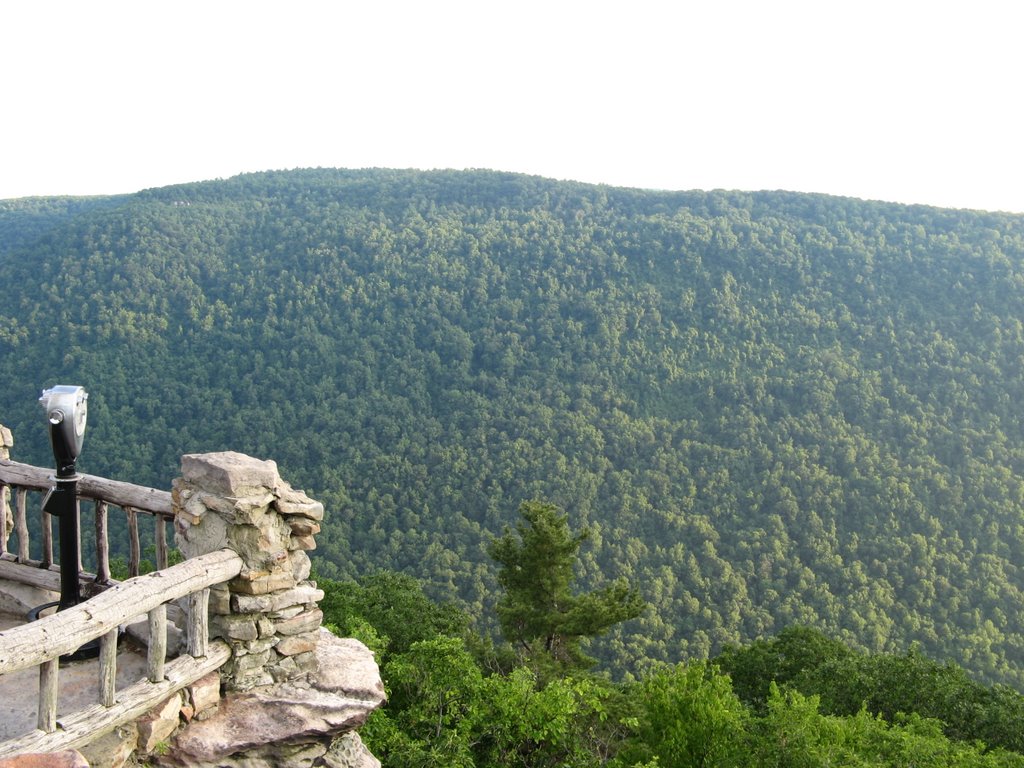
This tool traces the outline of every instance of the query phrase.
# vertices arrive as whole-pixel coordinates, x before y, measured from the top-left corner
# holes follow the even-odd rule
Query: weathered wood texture
[[[7,554],[7,539],[8,537],[6,527],[8,504],[8,496],[0,486],[0,521],[2,521],[3,528],[0,532],[0,555]]]
[[[190,594],[187,599],[187,618],[186,625],[187,631],[186,640],[188,653],[194,656],[202,656],[207,653],[208,639],[208,622],[210,590],[205,589]]]
[[[129,536],[129,576],[134,577],[140,575],[141,548],[139,534],[138,521],[136,511],[131,507],[125,507],[124,510],[126,517]]]
[[[40,665],[39,670],[39,702],[37,712],[37,729],[47,732],[54,731],[57,723],[56,718],[59,688],[59,660],[55,658]]]
[[[29,536],[27,518],[27,490],[23,488],[18,488],[16,494],[15,521],[15,534],[17,535],[19,544],[18,549],[18,555],[20,559],[24,561],[29,558]]]
[[[46,567],[23,564],[7,558],[13,557],[9,553],[5,556],[0,556],[0,581],[8,581],[23,584],[57,593],[61,591],[59,566]],[[83,571],[79,576],[82,597],[88,598],[106,587],[106,585],[97,584],[92,574]]]
[[[118,692],[114,706],[106,707],[101,702],[59,719],[60,727],[51,733],[44,733],[38,730],[24,736],[0,743],[0,755],[14,755],[26,753],[47,753],[80,748],[92,742],[99,736],[123,724],[137,719],[173,694],[207,674],[220,668],[232,654],[224,640],[211,641],[207,657],[200,658],[184,655],[166,664],[163,681],[156,683],[142,680]]]
[[[8,541],[11,531],[7,526],[7,521],[15,519],[14,508],[10,505],[17,502],[6,487],[0,486],[0,522],[0,552],[0,556],[8,554]]]
[[[101,638],[99,659],[100,671],[100,684],[99,693],[100,703],[106,707],[113,706],[116,701],[116,661],[119,630],[115,628]]]
[[[94,520],[97,551],[97,570],[96,581],[105,584],[111,581],[109,562],[108,517],[108,506],[106,501],[96,500]]]
[[[231,550],[223,549],[179,564],[162,571],[157,571],[116,584],[85,602],[27,624],[0,632],[0,674],[30,667],[72,652],[85,643],[108,632],[132,618],[147,613],[162,604],[226,581],[237,575],[243,566],[241,558]]]
[[[77,488],[80,497],[92,499],[102,499],[119,506],[127,507],[172,519],[171,496],[169,492],[89,475],[80,475]],[[53,470],[37,467],[8,460],[0,460],[0,483],[8,485],[31,488],[42,491],[48,490],[52,485]]]
[[[53,543],[52,516],[44,511],[40,504],[40,526],[42,533],[42,552],[41,567],[48,567],[54,564],[53,551]],[[21,488],[18,493],[27,494],[27,489]],[[28,547],[28,538],[26,534],[25,546]]]
[[[156,516],[154,521],[155,523],[155,545],[156,569],[161,570],[167,568],[169,563],[169,557],[167,543],[167,530],[164,518],[160,516]]]
[[[149,644],[147,656],[147,672],[150,682],[157,683],[163,679],[165,671],[165,661],[167,646],[167,614],[166,605],[159,605],[148,613],[148,628]]]

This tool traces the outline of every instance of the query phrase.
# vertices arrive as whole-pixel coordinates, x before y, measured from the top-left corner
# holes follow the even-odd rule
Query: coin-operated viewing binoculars
[[[83,387],[59,385],[43,391],[40,401],[44,408],[50,427],[50,439],[57,465],[57,479],[74,477],[77,459],[81,452],[86,424],[88,395]]]
[[[43,510],[58,518],[60,569],[60,600],[34,608],[29,615],[30,619],[38,618],[42,611],[57,606],[58,611],[77,605],[81,600],[79,584],[79,553],[80,545],[79,516],[77,501],[77,486],[79,478],[76,468],[76,463],[82,449],[87,417],[87,393],[83,387],[59,385],[43,391],[39,400],[46,413],[51,444],[56,464],[56,472],[53,485],[43,500]],[[71,658],[93,655],[84,647]]]

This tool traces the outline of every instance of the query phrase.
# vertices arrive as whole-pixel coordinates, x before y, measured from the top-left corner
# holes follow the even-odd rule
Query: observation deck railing
[[[109,510],[112,505],[122,510],[125,516],[129,541],[128,577],[139,576],[142,557],[139,520],[140,515],[153,520],[153,544],[157,571],[168,566],[167,525],[174,525],[170,492],[82,474],[78,484],[79,514],[82,500],[92,503],[95,530],[93,559],[96,569],[89,586],[93,592],[111,584],[108,526]],[[52,515],[43,512],[41,500],[39,505],[41,537],[35,548],[31,545],[28,512],[28,496],[30,492],[45,494],[53,486],[53,470],[20,463],[0,458],[0,487],[7,486],[12,490],[14,535],[17,539],[16,551],[9,551],[7,536],[0,536],[0,561],[12,561],[25,565],[33,565],[43,570],[56,570],[53,555]],[[0,493],[0,521],[6,517],[6,498]],[[80,550],[78,568],[83,577],[89,576],[83,570]],[[32,557],[34,548],[38,557]]]
[[[236,577],[244,566],[240,556],[229,549],[221,549],[168,567],[167,524],[172,524],[171,493],[85,475],[78,483],[79,500],[92,501],[95,530],[93,558],[96,574],[83,571],[80,551],[76,565],[83,589],[83,602],[0,633],[0,676],[35,666],[39,668],[39,689],[36,730],[0,744],[0,756],[31,752],[51,752],[86,745],[96,734],[134,720],[175,692],[222,666],[231,656],[230,646],[222,640],[209,641],[208,612],[210,588]],[[50,471],[0,458],[0,581],[14,581],[53,591],[59,590],[61,564],[54,564],[50,515],[41,511],[39,557],[31,557],[27,500],[30,493],[45,493],[51,486]],[[99,678],[97,703],[57,719],[60,657],[99,639]],[[115,691],[117,643],[121,625],[146,614],[148,621],[147,679]],[[111,507],[123,509],[128,524],[129,578],[121,583],[111,579],[107,516]],[[185,650],[178,658],[167,661],[167,606],[182,598],[185,605]],[[142,557],[138,520],[139,514],[153,518],[156,571],[139,576]],[[12,490],[15,551],[9,551],[6,533],[7,503],[4,486]]]

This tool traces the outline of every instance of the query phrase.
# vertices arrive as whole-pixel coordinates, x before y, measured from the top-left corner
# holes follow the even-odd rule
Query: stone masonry
[[[226,689],[239,691],[299,678],[315,669],[322,613],[316,604],[324,595],[309,578],[311,565],[307,551],[315,548],[314,535],[319,532],[324,506],[280,479],[275,462],[255,459],[237,452],[186,455],[181,458],[182,476],[173,482],[172,497],[177,545],[187,559],[227,547],[238,553],[245,563],[241,574],[226,585],[210,591],[210,636],[223,638],[233,648],[232,658],[221,671]]]
[[[380,764],[362,744],[356,731],[373,710],[385,703],[385,692],[372,652],[356,640],[337,638],[321,626],[323,615],[316,603],[325,595],[309,578],[311,565],[307,552],[313,549],[324,513],[323,505],[281,480],[274,461],[263,461],[233,452],[183,455],[182,476],[173,482],[172,496],[177,544],[187,559],[228,547],[240,555],[244,564],[239,575],[220,588],[210,589],[210,636],[223,638],[232,648],[232,657],[219,671],[226,693],[212,713],[198,714],[174,734],[164,755],[150,756],[154,763],[169,768],[306,768],[312,765],[333,768],[380,768]]]

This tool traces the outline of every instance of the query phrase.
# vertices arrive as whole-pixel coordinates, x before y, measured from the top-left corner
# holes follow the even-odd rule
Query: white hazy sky
[[[473,0],[469,2],[190,0],[4,2],[0,10],[0,198],[40,195],[118,193],[251,171],[300,167],[487,168],[614,185],[666,189],[782,189],[943,206],[1024,212],[1024,4],[1011,0],[856,0],[687,0],[663,1]]]

